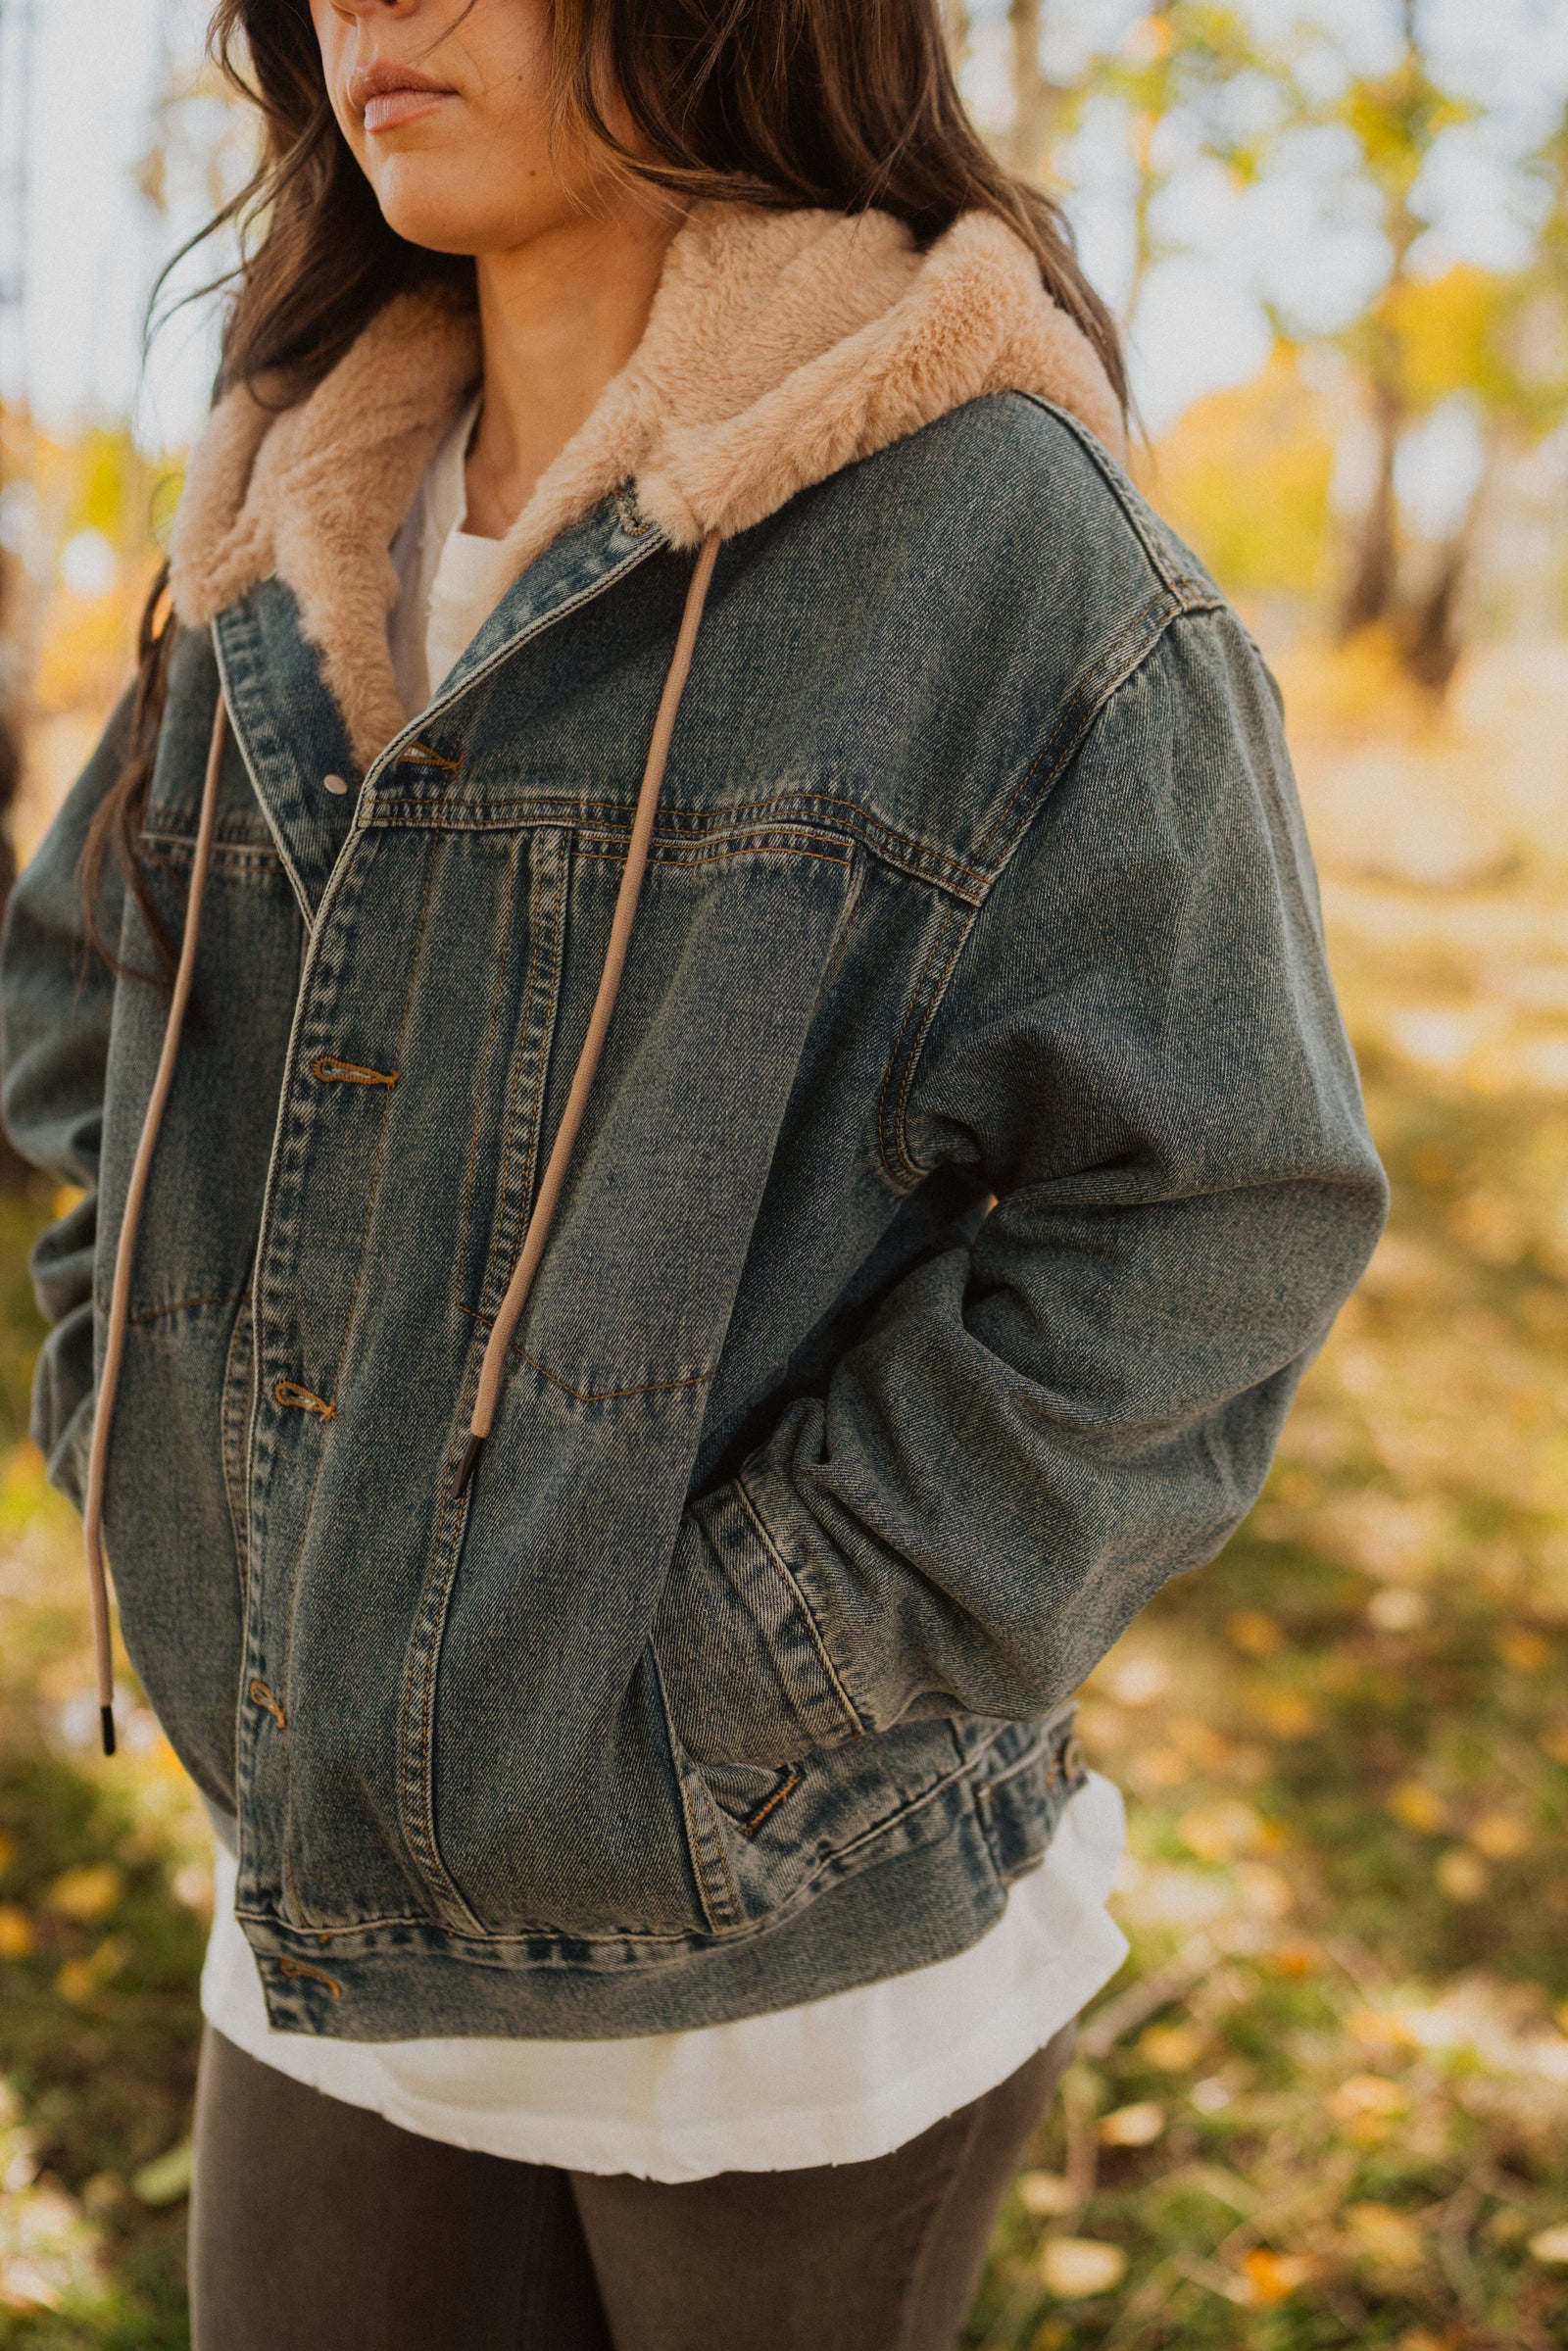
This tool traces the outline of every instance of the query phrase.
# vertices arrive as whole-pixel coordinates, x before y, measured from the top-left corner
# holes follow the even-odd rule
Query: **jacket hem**
[[[257,1959],[272,2030],[319,2037],[370,2041],[417,2037],[620,2038],[696,2029],[805,2004],[954,1957],[987,1932],[1005,1907],[1006,1885],[967,1791],[953,1808],[945,1834],[838,1881],[785,1919],[743,1935],[672,1937],[666,1954],[552,1936],[479,1942],[416,1921],[328,1935],[291,1931],[272,1920],[244,1915],[240,1922]]]

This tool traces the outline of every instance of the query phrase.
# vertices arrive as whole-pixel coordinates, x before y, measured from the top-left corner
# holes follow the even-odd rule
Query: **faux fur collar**
[[[986,392],[1031,390],[1066,407],[1118,453],[1122,434],[1115,400],[1086,337],[1048,297],[1024,244],[994,217],[966,214],[924,254],[893,218],[706,204],[695,209],[672,243],[642,345],[537,486],[505,541],[509,580],[615,487],[633,478],[641,507],[680,548],[755,525],[799,492]],[[180,619],[200,627],[274,571],[292,588],[363,765],[406,723],[393,679],[385,621],[398,588],[388,550],[429,462],[479,371],[475,323],[433,295],[405,295],[388,304],[308,400],[278,416],[239,389],[218,404],[190,468],[172,546],[172,593]]]

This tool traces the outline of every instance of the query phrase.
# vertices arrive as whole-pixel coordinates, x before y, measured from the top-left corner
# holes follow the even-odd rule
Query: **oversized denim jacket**
[[[506,1286],[597,985],[627,825],[692,561],[628,488],[600,500],[534,556],[430,704],[366,761],[276,570],[178,636],[145,825],[143,872],[176,936],[220,684],[232,725],[193,999],[134,1258],[130,1335],[109,1454],[108,1544],[129,1654],[179,1755],[214,1808],[237,1822],[240,1912],[276,2028],[348,2037],[650,2033],[779,2007],[941,1959],[979,1936],[1043,1851],[1079,1771],[1066,1701],[1152,1592],[1213,1554],[1255,1497],[1295,1387],[1379,1232],[1385,1196],[1333,996],[1274,689],[1238,619],[1088,430],[1038,396],[994,390],[838,468],[725,539],[681,708],[620,1004],[479,1476],[454,1492],[484,1337]],[[35,1428],[54,1481],[78,1498],[108,1284],[168,994],[85,955],[74,864],[126,735],[122,711],[16,891],[4,952],[6,1122],[27,1156],[85,1195],[37,1248],[37,1292],[54,1326],[37,1374]],[[153,951],[126,901],[122,955],[149,969]]]

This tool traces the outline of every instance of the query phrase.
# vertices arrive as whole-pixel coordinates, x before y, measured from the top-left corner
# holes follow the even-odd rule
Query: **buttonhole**
[[[275,1400],[279,1405],[305,1410],[326,1421],[336,1417],[336,1405],[322,1398],[299,1384],[280,1378],[274,1384],[272,1393]]]
[[[320,1054],[310,1065],[312,1075],[321,1082],[389,1087],[397,1083],[398,1071],[385,1072],[364,1065],[359,1065],[328,1054]]]
[[[290,1958],[280,1958],[277,1963],[280,1973],[289,1979],[310,1981],[323,1985],[334,1999],[340,1999],[343,1995],[341,1984],[324,1972],[300,1961]]]
[[[749,1838],[755,1836],[765,1822],[802,1784],[804,1776],[799,1766],[791,1764],[783,1768],[777,1784],[768,1794],[741,1823],[743,1834]]]
[[[249,1694],[252,1700],[270,1714],[280,1729],[286,1728],[286,1716],[283,1708],[268,1685],[259,1678],[254,1678],[249,1685]]]

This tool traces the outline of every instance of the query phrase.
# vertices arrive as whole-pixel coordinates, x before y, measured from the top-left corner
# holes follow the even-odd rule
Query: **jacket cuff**
[[[675,1734],[695,1762],[780,1766],[859,1736],[861,1727],[830,1658],[823,1636],[790,1569],[774,1545],[738,1481],[687,1509],[654,1628],[654,1639]]]

